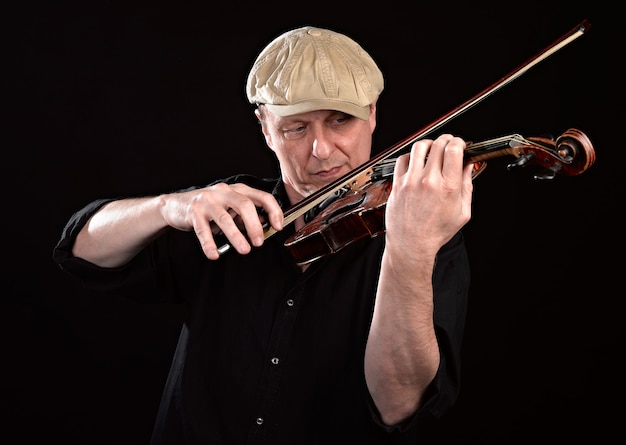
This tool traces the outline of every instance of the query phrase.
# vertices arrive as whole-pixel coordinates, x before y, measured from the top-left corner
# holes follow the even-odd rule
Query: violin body
[[[310,222],[286,241],[285,246],[289,249],[297,264],[302,265],[307,264],[327,255],[337,252],[351,243],[365,237],[374,237],[384,233],[384,219],[386,203],[391,190],[392,183],[391,179],[382,179],[377,181],[368,183],[358,190],[350,191],[329,205]]]

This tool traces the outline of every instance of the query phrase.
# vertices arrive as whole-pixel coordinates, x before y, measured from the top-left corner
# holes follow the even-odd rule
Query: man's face
[[[263,112],[262,129],[267,144],[275,153],[279,162],[283,179],[292,205],[350,172],[369,160],[371,153],[372,136],[376,123],[376,107],[373,103],[370,107],[370,115],[368,120],[362,120],[342,112],[327,110],[314,111],[286,117],[281,117],[272,113],[266,107]]]

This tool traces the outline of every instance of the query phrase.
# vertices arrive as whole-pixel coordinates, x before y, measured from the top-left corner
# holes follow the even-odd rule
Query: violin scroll
[[[579,130],[570,128],[555,140],[543,137],[531,137],[527,140],[532,144],[522,147],[523,153],[516,162],[509,164],[506,168],[511,169],[524,164],[530,159],[533,163],[543,167],[542,171],[534,175],[537,180],[552,179],[558,174],[569,176],[580,175],[595,163],[595,152],[592,144],[586,134]]]
[[[558,174],[569,176],[579,175],[593,165],[595,161],[595,152],[592,144],[587,135],[578,129],[570,128],[555,140],[552,138],[539,136],[525,138],[518,134],[510,135],[478,143],[468,143],[465,154],[466,163],[474,163],[474,170],[473,177],[478,176],[486,167],[486,160],[510,154],[517,158],[506,166],[509,170],[534,164],[543,169],[533,177],[539,180],[552,179]]]

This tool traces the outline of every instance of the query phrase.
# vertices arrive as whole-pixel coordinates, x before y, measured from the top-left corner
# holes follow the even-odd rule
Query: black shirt
[[[357,444],[415,443],[421,422],[440,417],[455,402],[459,389],[460,353],[466,314],[469,279],[468,260],[460,231],[439,253],[433,278],[436,330],[441,352],[441,363],[424,405],[414,416],[403,424],[391,427],[383,425],[368,392],[364,376],[364,354],[376,291],[379,267],[385,236],[363,239],[314,263],[302,274],[283,242],[294,232],[290,225],[245,256],[230,251],[217,261],[210,261],[204,255],[194,234],[171,229],[122,268],[102,268],[71,255],[73,241],[90,216],[109,200],[97,200],[79,211],[70,219],[54,251],[54,261],[88,288],[114,293],[143,302],[182,302],[188,309],[161,401],[151,444],[343,444],[347,438]],[[273,192],[283,207],[287,200],[282,182],[241,175],[225,180],[229,182],[245,182],[251,186]]]

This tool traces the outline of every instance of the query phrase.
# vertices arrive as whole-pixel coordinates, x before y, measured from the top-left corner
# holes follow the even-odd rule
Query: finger
[[[253,189],[254,194],[253,197],[253,201],[257,207],[263,211],[258,213],[264,214],[271,227],[277,230],[282,230],[284,222],[284,213],[274,196],[268,193]]]
[[[474,163],[469,163],[464,166],[464,183],[472,183],[473,176],[474,172]]]
[[[227,211],[222,211],[214,217],[213,222],[215,224],[219,227],[222,234],[239,253],[246,254],[250,252],[251,247],[245,232],[245,223],[242,223],[243,219],[240,214],[240,210],[234,209],[230,209]],[[257,225],[260,225],[257,215],[256,221]]]
[[[220,256],[220,250],[223,246],[218,247],[215,241],[214,234],[221,233],[221,229],[214,229],[218,226],[210,223],[207,219],[202,218],[193,224],[193,229],[204,253],[206,257],[212,260],[217,260]]]
[[[245,254],[252,249],[242,231],[243,224],[238,226],[236,220],[241,212],[241,208],[245,207],[245,202],[249,202],[250,211],[256,214],[256,209],[249,199],[235,192],[232,186],[223,183],[219,183],[209,187],[201,193],[196,195],[190,204],[192,226],[206,256],[211,259],[215,259],[220,256],[214,237],[218,233],[224,235],[233,247],[239,252]],[[257,215],[257,224],[259,224]],[[239,203],[235,205],[231,203]]]
[[[398,184],[400,179],[402,175],[406,174],[408,169],[411,157],[408,153],[397,157],[394,168],[393,173],[393,179],[394,183]]]
[[[441,174],[443,167],[444,159],[444,155],[448,142],[453,138],[452,135],[447,134],[443,134],[434,140],[431,145],[427,157],[426,168],[432,172],[436,172],[437,176]]]
[[[443,177],[449,180],[462,181],[462,173],[465,169],[463,164],[464,160],[465,141],[458,137],[449,137],[446,141],[445,145],[441,151],[442,173]]]
[[[410,161],[408,167],[410,171],[416,168],[421,171],[424,167],[429,156],[430,149],[433,142],[431,139],[423,139],[414,143],[411,149]]]
[[[269,193],[259,190],[251,188],[242,184],[238,184],[237,189],[238,193],[246,198],[232,203],[232,209],[238,214],[238,218],[252,244],[256,246],[262,245],[264,238],[264,233],[267,228],[267,222],[276,230],[282,230],[283,226],[284,216],[282,210],[274,197]]]

